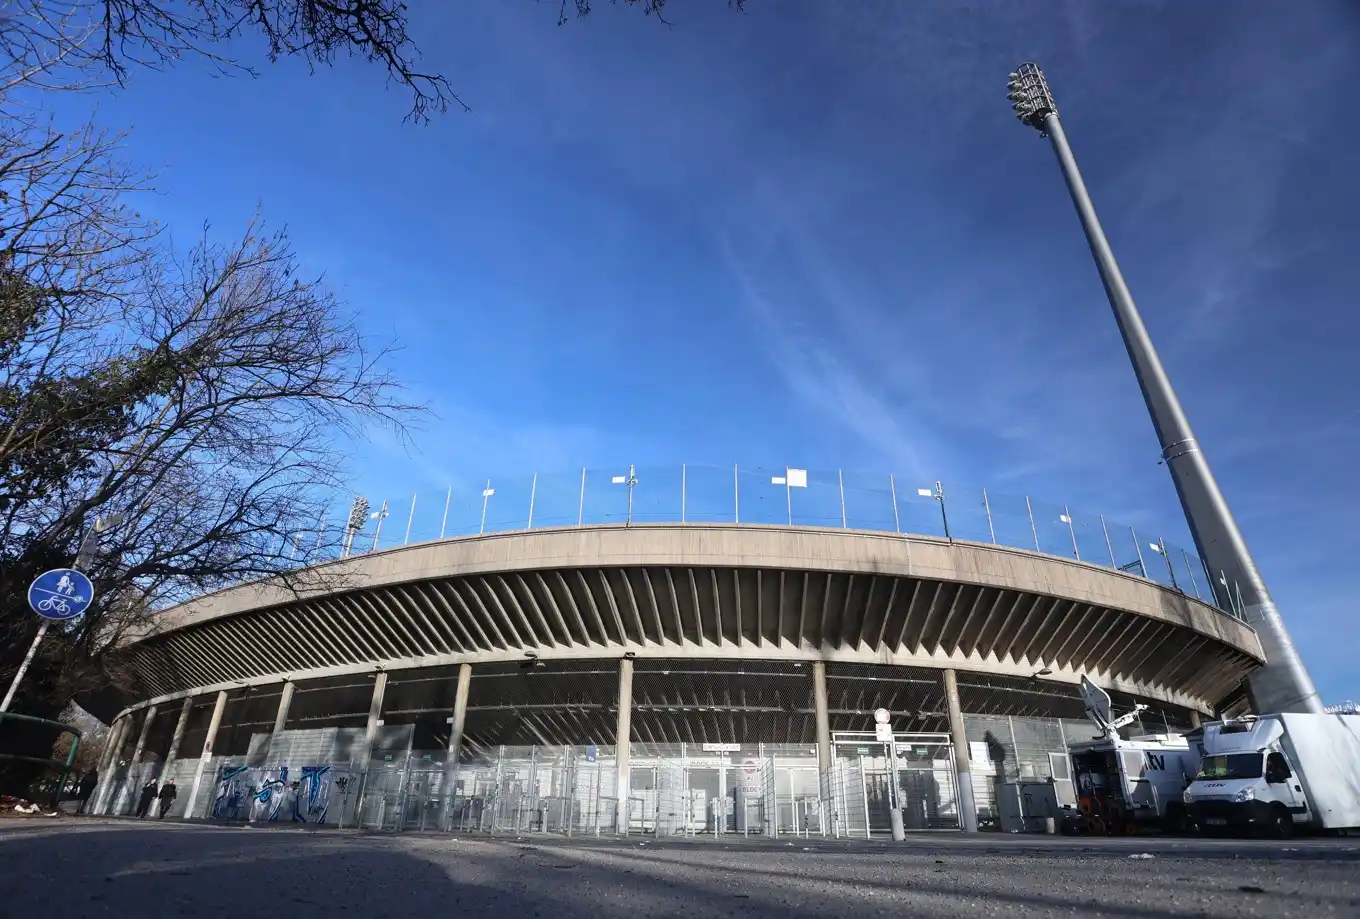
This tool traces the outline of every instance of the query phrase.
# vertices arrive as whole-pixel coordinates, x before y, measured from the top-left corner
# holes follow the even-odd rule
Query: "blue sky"
[[[394,503],[388,534],[402,530],[413,491],[425,532],[450,483],[469,496],[489,477],[522,490],[535,469],[545,472],[539,500],[570,518],[581,465],[616,472],[703,463],[810,467],[825,490],[842,467],[884,489],[889,471],[908,488],[942,479],[950,493],[1022,496],[1099,513],[1188,547],[1173,488],[1048,143],[1012,119],[1004,93],[1006,73],[1022,59],[1041,62],[1129,283],[1265,575],[1328,702],[1354,696],[1360,447],[1359,186],[1353,88],[1360,83],[1360,12],[1348,0],[1226,3],[942,2],[749,0],[745,15],[716,0],[671,0],[672,27],[602,2],[589,19],[557,27],[555,2],[472,0],[416,6],[411,31],[473,109],[420,128],[401,124],[407,101],[374,70],[349,60],[311,77],[294,62],[264,67],[261,79],[220,79],[192,61],[92,100],[103,123],[133,127],[129,157],[160,169],[160,196],[147,207],[187,240],[203,220],[234,233],[256,209],[289,228],[306,265],[329,276],[375,338],[403,346],[394,368],[435,411],[410,452],[380,436],[356,451],[356,491]]]

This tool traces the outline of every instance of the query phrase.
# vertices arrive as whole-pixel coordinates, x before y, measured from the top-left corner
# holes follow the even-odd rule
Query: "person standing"
[[[86,810],[89,801],[98,783],[99,777],[97,770],[92,769],[84,774],[78,785],[78,795],[79,805],[76,813],[81,814]]]
[[[175,780],[168,780],[161,788],[159,792],[159,812],[158,817],[163,819],[171,808],[177,796],[177,790]]]
[[[143,819],[149,811],[152,803],[156,798],[158,793],[158,788],[156,780],[152,778],[143,786],[137,808],[136,816]]]

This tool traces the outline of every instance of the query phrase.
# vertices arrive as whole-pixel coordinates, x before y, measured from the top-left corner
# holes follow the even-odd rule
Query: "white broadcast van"
[[[1126,739],[1118,732],[1138,720],[1147,706],[1139,703],[1133,711],[1114,717],[1109,694],[1083,676],[1080,690],[1088,717],[1099,732],[1093,740],[1069,742],[1068,749],[1076,808],[1062,820],[1062,833],[1076,835],[1122,835],[1153,827],[1179,833],[1186,825],[1182,793],[1197,771],[1199,749],[1178,734],[1152,734]]]
[[[1204,725],[1201,741],[1203,755],[1195,779],[1185,790],[1183,799],[1192,824],[1204,831],[1262,831],[1284,839],[1297,829],[1336,831],[1360,830],[1360,714],[1284,714],[1254,716]]]

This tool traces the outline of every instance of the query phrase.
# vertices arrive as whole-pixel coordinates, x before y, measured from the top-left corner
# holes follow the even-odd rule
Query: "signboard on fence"
[[[759,794],[763,788],[761,765],[757,760],[746,760],[742,766],[741,779],[743,791],[749,794]]]

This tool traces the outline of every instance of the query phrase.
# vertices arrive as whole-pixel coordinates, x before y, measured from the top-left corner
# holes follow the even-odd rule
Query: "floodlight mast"
[[[1156,431],[1194,541],[1211,574],[1220,574],[1224,582],[1214,588],[1221,606],[1231,603],[1234,584],[1242,593],[1242,617],[1256,630],[1266,656],[1266,664],[1248,679],[1251,702],[1257,712],[1323,713],[1322,703],[1203,454],[1123,278],[1076,163],[1046,79],[1036,64],[1026,62],[1009,75],[1008,96],[1018,119],[1050,139],[1079,216]]]

